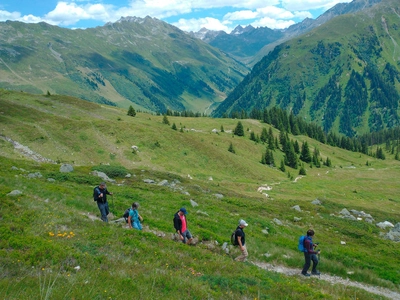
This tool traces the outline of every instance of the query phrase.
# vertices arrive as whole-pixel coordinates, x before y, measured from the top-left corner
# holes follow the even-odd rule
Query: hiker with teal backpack
[[[135,202],[131,205],[133,206],[130,208],[128,217],[127,221],[129,226],[129,228],[133,228],[138,230],[142,230],[141,220],[142,222],[143,220],[143,219],[138,212],[139,204],[140,203]]]
[[[298,247],[300,251],[304,253],[305,263],[302,270],[302,275],[309,277],[310,275],[311,274],[307,273],[311,265],[311,260],[313,263],[311,275],[320,275],[320,273],[316,268],[318,264],[318,259],[317,255],[319,255],[321,251],[320,250],[316,251],[315,248],[316,248],[318,244],[314,244],[312,240],[312,239],[315,234],[314,230],[311,229],[307,231],[307,236],[302,236],[300,237]]]

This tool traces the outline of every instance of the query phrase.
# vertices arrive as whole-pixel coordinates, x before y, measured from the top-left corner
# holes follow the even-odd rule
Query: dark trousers
[[[311,260],[313,263],[312,272],[316,272],[317,271],[318,259],[316,254],[310,254],[306,252],[304,254],[305,259],[305,263],[302,272],[302,274],[306,274],[311,264]]]
[[[101,214],[101,218],[104,222],[108,222],[108,217],[106,216],[110,213],[109,212],[108,202],[102,203],[104,202],[97,201],[97,204]]]

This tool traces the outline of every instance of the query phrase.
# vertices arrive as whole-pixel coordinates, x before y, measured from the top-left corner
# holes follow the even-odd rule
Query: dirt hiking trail
[[[354,287],[362,289],[370,293],[386,297],[390,299],[396,300],[400,300],[400,293],[384,288],[369,285],[353,281],[336,276],[329,275],[320,273],[322,274],[318,276],[312,276],[312,278],[316,278],[322,280],[330,282],[332,284],[342,284],[342,285]],[[289,267],[275,265],[259,262],[250,262],[255,265],[265,270],[272,271],[290,276],[302,276],[299,269],[287,268]]]

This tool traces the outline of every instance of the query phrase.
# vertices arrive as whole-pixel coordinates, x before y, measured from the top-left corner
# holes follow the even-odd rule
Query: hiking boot
[[[318,271],[312,271],[311,274],[314,275],[320,275],[320,272]]]
[[[310,274],[308,273],[302,273],[302,275],[306,277],[310,277]]]

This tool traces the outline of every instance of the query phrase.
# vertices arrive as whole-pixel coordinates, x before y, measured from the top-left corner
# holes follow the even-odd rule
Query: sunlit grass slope
[[[333,167],[311,168],[306,164],[307,175],[297,179],[298,171],[288,168],[286,173],[259,163],[267,145],[249,141],[250,130],[260,134],[263,127],[269,129],[269,125],[250,120],[242,120],[246,137],[233,137],[231,131],[239,120],[224,119],[168,117],[170,125],[162,124],[163,117],[140,113],[135,117],[126,116],[126,111],[62,96],[34,96],[22,93],[0,91],[0,134],[25,146],[58,164],[36,162],[19,153],[8,141],[0,138],[0,232],[0,299],[121,299],[126,298],[153,299],[313,299],[382,299],[363,290],[333,286],[317,279],[306,280],[300,277],[287,277],[263,270],[249,263],[238,263],[231,260],[238,254],[233,250],[227,255],[221,248],[241,217],[249,223],[246,233],[250,261],[271,262],[301,269],[303,256],[297,249],[297,237],[312,227],[322,250],[320,270],[325,273],[395,290],[399,289],[399,244],[386,240],[380,235],[388,231],[379,229],[375,223],[385,221],[400,222],[398,190],[400,185],[396,179],[400,166],[388,153],[386,160],[376,160],[367,156],[324,145],[302,136],[289,137],[318,148],[323,159],[330,157]],[[133,176],[115,178],[116,184],[107,184],[115,196],[109,198],[112,213],[119,217],[133,201],[138,201],[145,226],[165,236],[161,237],[153,233],[128,230],[120,226],[91,220],[87,214],[98,215],[98,209],[91,197],[93,187],[101,180],[89,173],[102,164],[124,168]],[[189,228],[200,242],[197,246],[186,246],[171,240],[173,215],[181,205],[188,209]],[[376,220],[373,224],[339,218],[342,208],[359,210],[369,214]],[[74,164],[73,173],[59,173],[60,163]],[[267,196],[256,191],[262,185],[271,187]],[[156,185],[163,180],[176,183],[175,187]],[[278,149],[273,155],[278,165],[283,156]],[[43,177],[29,179],[26,174],[39,172]],[[7,196],[12,190],[21,190],[21,196]],[[131,145],[139,146],[139,152],[132,153]],[[230,143],[235,147],[235,154],[228,151]],[[154,179],[156,184],[145,183],[143,179]],[[298,212],[291,208],[298,204],[302,211]],[[323,205],[310,204],[318,198]],[[195,201],[199,205],[193,208],[189,200]],[[213,129],[220,131],[222,125],[225,132],[213,133]],[[175,132],[171,127],[174,122],[178,128]],[[284,223],[277,226],[275,218]]]

